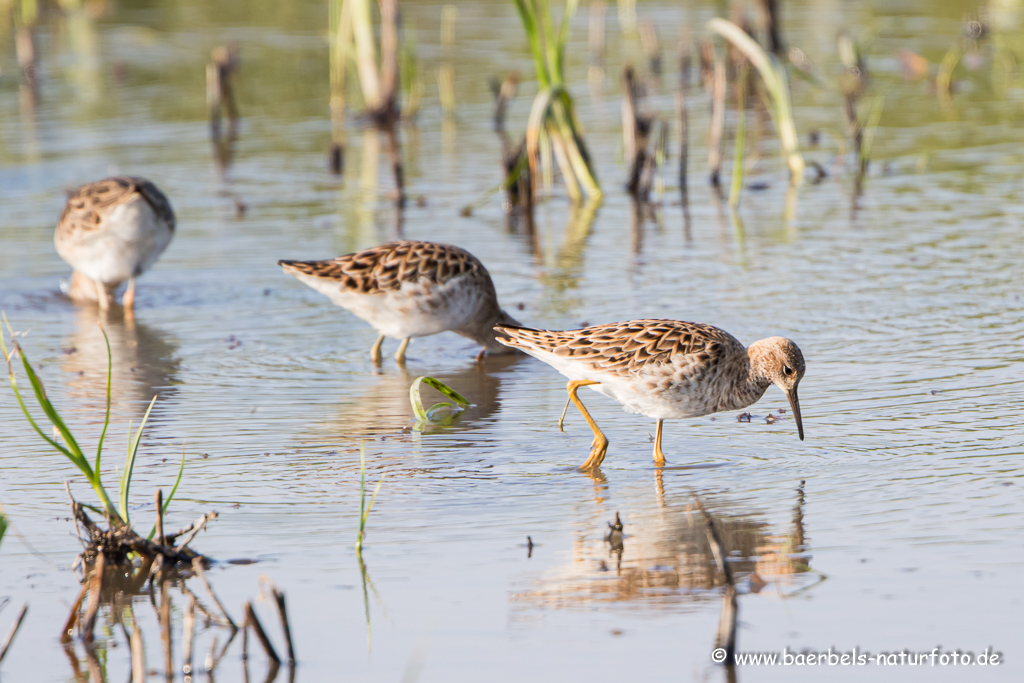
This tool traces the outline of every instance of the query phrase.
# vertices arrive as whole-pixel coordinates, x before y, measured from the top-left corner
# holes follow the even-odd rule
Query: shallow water
[[[694,494],[720,522],[739,578],[739,651],[996,649],[1007,661],[1000,667],[832,667],[828,679],[1019,680],[1024,668],[1012,648],[1021,628],[1024,509],[1020,407],[1024,401],[1024,244],[1020,236],[1020,82],[990,67],[958,71],[960,90],[945,109],[924,82],[904,82],[895,53],[906,47],[938,63],[973,4],[921,3],[785,3],[785,40],[801,47],[829,83],[838,73],[834,36],[842,26],[876,38],[867,53],[873,92],[886,94],[871,170],[859,199],[836,154],[845,130],[839,95],[793,82],[798,130],[821,130],[822,145],[805,153],[833,173],[790,199],[773,141],[763,140],[752,178],[769,188],[745,193],[737,222],[705,186],[708,98],[697,84],[690,91],[691,190],[685,219],[671,159],[656,220],[637,225],[622,186],[618,70],[642,54],[635,36],[621,36],[614,6],[608,8],[608,56],[602,94],[587,87],[586,8],[576,15],[568,73],[607,196],[592,221],[571,209],[561,190],[539,207],[537,240],[507,229],[497,195],[463,218],[458,211],[500,182],[499,143],[490,126],[489,76],[532,69],[512,4],[460,3],[453,58],[459,102],[455,121],[442,121],[435,92],[440,3],[404,5],[407,25],[415,25],[426,98],[416,127],[401,130],[410,201],[398,228],[384,140],[350,122],[345,178],[327,175],[327,67],[323,3],[249,3],[235,8],[185,1],[110,8],[104,17],[71,25],[49,20],[39,35],[41,93],[34,113],[19,98],[12,46],[4,48],[0,89],[0,301],[59,408],[88,444],[98,436],[105,356],[94,312],[63,301],[57,283],[69,273],[51,245],[65,187],[117,171],[149,176],[170,196],[180,229],[158,265],[140,280],[136,321],[106,320],[114,354],[114,412],[104,473],[113,483],[128,431],[158,394],[133,484],[133,514],[149,523],[154,487],[170,488],[184,441],[187,470],[167,524],[175,528],[214,508],[221,514],[195,544],[219,562],[208,575],[234,618],[266,573],[288,596],[302,680],[431,681],[532,680],[717,680],[725,674],[709,660],[722,603]],[[666,317],[715,323],[746,342],[777,333],[798,341],[809,363],[801,393],[807,440],[800,443],[791,419],[765,424],[786,402],[773,387],[743,424],[732,414],[666,424],[666,470],[650,465],[652,423],[595,394],[583,398],[612,443],[600,477],[578,473],[591,437],[579,415],[570,412],[564,435],[555,427],[565,396],[561,376],[533,359],[475,359],[472,343],[450,334],[414,341],[406,370],[369,364],[373,330],[276,269],[277,258],[325,258],[393,238],[403,236],[457,242],[486,262],[505,306],[525,324],[556,328],[641,317]],[[61,483],[69,478],[79,499],[92,498],[67,461],[43,448],[4,389],[0,394],[0,501],[13,526],[0,547],[0,595],[13,598],[0,617],[3,632],[21,601],[31,603],[25,624],[1,668],[5,680],[75,680],[56,636],[79,587],[69,565],[79,548]],[[241,46],[241,131],[233,163],[223,176],[213,163],[204,116],[204,63],[210,47],[234,40]],[[475,403],[453,428],[412,432],[408,384],[425,373],[446,381]],[[654,103],[673,121],[676,25],[686,21],[699,36],[715,5],[644,4],[638,13],[657,22],[669,67]],[[359,521],[359,444],[365,445],[369,483],[387,475],[368,524],[363,575],[353,547]],[[127,679],[129,648],[104,611],[98,636],[101,677]],[[163,667],[156,618],[147,594],[134,599],[151,670]],[[821,680],[820,669],[744,666],[742,681]],[[1019,7],[1010,1],[995,8],[993,31],[1020,39]],[[511,108],[509,129],[523,128],[534,86],[527,80]],[[620,562],[603,539],[617,511],[628,535]],[[216,672],[218,680],[243,680],[237,639]],[[214,628],[199,631],[200,658],[224,632]],[[265,601],[256,607],[280,645],[274,611]],[[183,599],[174,590],[173,624],[178,639]],[[254,654],[249,673],[263,679],[264,655]]]

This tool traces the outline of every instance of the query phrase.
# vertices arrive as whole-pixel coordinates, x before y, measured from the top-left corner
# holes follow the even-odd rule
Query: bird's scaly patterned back
[[[403,240],[388,243],[334,259],[318,261],[278,261],[280,265],[290,272],[337,281],[343,289],[365,294],[375,294],[400,289],[404,282],[416,283],[424,278],[437,285],[462,276],[469,276],[480,281],[479,285],[485,287],[493,294],[493,284],[483,264],[470,253],[453,245],[422,241]]]
[[[745,347],[729,333],[710,325],[669,320],[649,319],[599,325],[576,330],[552,331],[510,327],[499,327],[510,337],[509,344],[517,348],[538,350],[588,363],[594,367],[626,376],[647,366],[671,362],[674,356],[694,356],[693,361],[709,367],[725,358],[745,356]]]
[[[86,184],[71,191],[60,217],[57,228],[57,241],[79,239],[104,228],[106,217],[115,207],[128,201],[136,194],[141,195],[151,206],[158,217],[164,221],[173,233],[175,226],[175,217],[168,199],[152,182],[140,177],[117,176]]]

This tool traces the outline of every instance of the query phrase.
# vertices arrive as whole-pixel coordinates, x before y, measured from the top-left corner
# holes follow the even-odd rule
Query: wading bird
[[[483,264],[470,253],[456,246],[424,241],[400,240],[333,259],[318,261],[278,261],[284,270],[374,327],[380,335],[370,351],[374,363],[381,362],[381,347],[386,336],[401,340],[395,359],[402,364],[411,338],[453,331],[478,343],[484,348],[479,355],[509,353],[509,349],[496,340],[495,325],[519,325],[499,306],[492,279]]]
[[[118,176],[86,184],[71,191],[61,215],[53,238],[58,254],[74,269],[67,293],[74,301],[96,301],[102,309],[108,309],[113,302],[116,288],[127,280],[128,286],[122,298],[122,305],[126,311],[132,311],[135,297],[135,279],[151,266],[170,243],[175,230],[175,217],[167,197],[150,181],[139,177]]]
[[[594,434],[590,455],[579,469],[598,468],[607,453],[608,441],[577,396],[578,388],[586,386],[619,402],[628,411],[657,419],[653,458],[657,467],[666,464],[662,448],[662,428],[664,419],[700,417],[715,412],[745,408],[760,399],[771,383],[784,390],[793,412],[800,440],[804,438],[797,388],[806,370],[802,352],[792,340],[776,336],[763,339],[745,347],[729,333],[710,325],[668,320],[638,320],[565,331],[549,331],[501,324],[495,328],[506,336],[500,342],[525,352],[552,366],[570,380],[566,390]],[[564,410],[558,426],[561,430],[565,414]]]

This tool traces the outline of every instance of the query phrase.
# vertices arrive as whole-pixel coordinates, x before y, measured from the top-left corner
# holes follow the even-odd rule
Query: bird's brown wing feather
[[[417,282],[423,278],[438,285],[464,275],[478,277],[483,285],[488,285],[493,289],[489,275],[480,261],[467,251],[452,245],[421,241],[403,240],[389,243],[329,260],[315,261],[296,261],[282,260],[278,262],[287,272],[338,281],[344,289],[366,294],[373,294],[400,289],[404,282]]]
[[[509,338],[508,345],[525,350],[537,350],[575,359],[588,364],[593,368],[627,375],[646,366],[671,362],[673,357],[691,355],[704,364],[713,364],[727,351],[743,350],[743,345],[728,333],[710,325],[680,321],[648,319],[606,324],[568,331],[552,331],[518,327],[499,327]]]
[[[104,228],[106,218],[115,207],[128,201],[136,194],[140,194],[153,208],[157,215],[166,222],[173,232],[175,225],[175,216],[167,198],[154,184],[144,178],[124,176],[116,176],[83,185],[71,191],[58,222],[57,233],[57,241],[80,239]]]

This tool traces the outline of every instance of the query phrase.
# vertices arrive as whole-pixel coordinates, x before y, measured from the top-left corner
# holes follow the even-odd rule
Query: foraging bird
[[[381,361],[381,347],[385,337],[400,339],[401,343],[395,357],[400,364],[404,362],[406,349],[411,338],[427,336],[446,331],[453,331],[480,344],[483,348],[479,356],[512,352],[496,340],[495,325],[519,325],[499,306],[492,279],[483,264],[470,253],[456,246],[424,241],[400,240],[329,260],[317,261],[278,261],[284,270],[373,326],[380,335],[370,351],[374,364]]]
[[[638,320],[594,326],[571,331],[548,331],[500,324],[496,329],[509,337],[499,341],[536,357],[569,378],[567,389],[570,399],[580,411],[594,434],[590,456],[579,469],[599,468],[607,452],[608,441],[577,396],[578,388],[586,386],[619,402],[628,411],[657,419],[653,458],[657,467],[666,464],[661,444],[664,419],[698,417],[720,411],[744,408],[759,400],[772,383],[785,391],[795,418],[800,440],[804,438],[797,388],[806,368],[802,353],[795,343],[783,337],[768,337],[745,347],[729,333],[710,325],[668,320]],[[560,430],[565,415],[558,421]]]
[[[170,243],[175,230],[175,216],[167,198],[152,182],[140,177],[117,176],[86,184],[71,191],[57,225],[54,241],[58,254],[74,269],[68,295],[76,301],[97,301],[102,309],[108,309],[113,301],[116,288],[125,281],[129,283],[121,301],[126,312],[133,310],[135,294],[135,279],[151,266]]]

